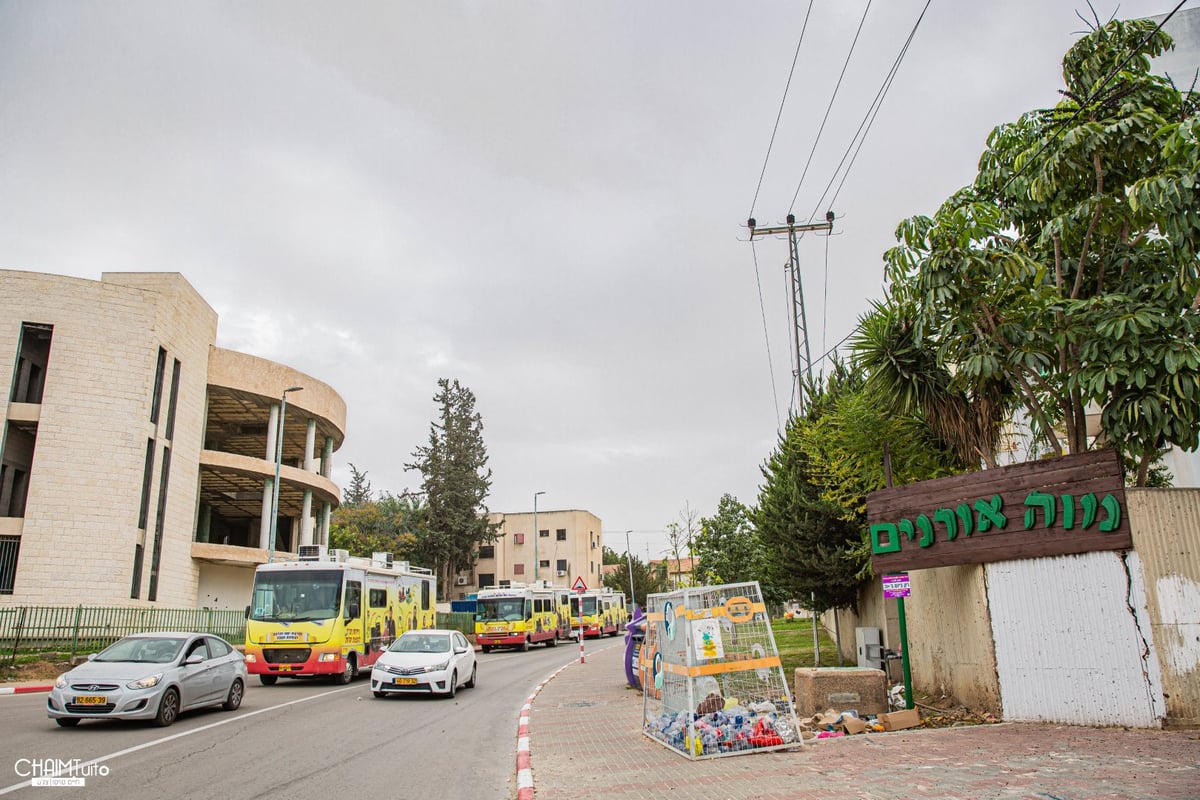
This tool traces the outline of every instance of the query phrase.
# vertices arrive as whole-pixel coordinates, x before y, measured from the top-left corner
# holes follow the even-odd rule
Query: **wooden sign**
[[[1132,548],[1118,453],[1110,448],[894,487],[871,493],[866,500],[873,568],[876,574],[914,569]]]

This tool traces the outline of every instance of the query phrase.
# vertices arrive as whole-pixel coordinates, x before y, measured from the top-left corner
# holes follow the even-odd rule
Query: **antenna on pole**
[[[755,217],[748,218],[747,225],[751,238],[787,234],[789,243],[789,257],[787,266],[791,287],[791,314],[796,362],[793,371],[797,394],[797,415],[802,416],[804,412],[804,384],[800,377],[805,376],[810,383],[812,379],[812,362],[808,337],[802,282],[799,267],[796,232],[821,231],[831,232],[835,214],[831,211],[827,211],[825,222],[796,224],[794,214],[787,214],[786,225],[761,228],[757,227]]]

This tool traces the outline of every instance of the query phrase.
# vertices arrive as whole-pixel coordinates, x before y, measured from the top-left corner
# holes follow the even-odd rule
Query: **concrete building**
[[[481,546],[474,573],[459,573],[446,593],[447,598],[463,599],[485,586],[499,586],[543,580],[557,586],[570,587],[577,577],[581,577],[589,588],[602,586],[603,549],[601,520],[591,512],[580,510],[559,510],[555,511],[539,511],[537,515],[537,535],[535,539],[533,513],[494,513],[488,516],[491,522],[499,525],[497,539],[493,544]]]
[[[218,315],[179,273],[104,273],[99,281],[0,269],[0,354],[11,366],[10,389],[0,407],[0,605],[74,604],[241,608],[248,600],[255,565],[268,561],[281,401],[288,389],[283,427],[275,551],[294,552],[298,544],[326,542],[331,511],[339,504],[339,488],[329,479],[331,458],[344,439],[345,403],[331,387],[290,367],[215,346]]]

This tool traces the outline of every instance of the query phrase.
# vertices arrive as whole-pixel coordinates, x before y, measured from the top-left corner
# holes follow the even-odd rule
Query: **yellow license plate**
[[[416,685],[418,681],[416,678],[407,677],[399,677],[395,679],[395,684],[400,685]]]
[[[76,696],[74,699],[74,703],[80,705],[104,705],[107,701],[106,696]]]

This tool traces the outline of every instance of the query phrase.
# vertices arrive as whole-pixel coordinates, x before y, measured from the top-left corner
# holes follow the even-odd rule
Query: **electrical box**
[[[881,630],[877,628],[863,627],[855,628],[856,637],[857,664],[859,668],[883,670],[885,661]]]

